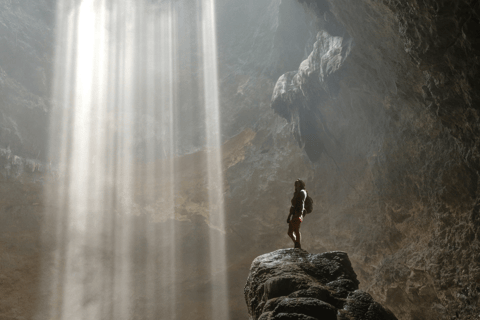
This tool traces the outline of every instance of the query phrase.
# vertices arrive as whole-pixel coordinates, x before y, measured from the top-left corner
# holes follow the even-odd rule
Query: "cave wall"
[[[0,1],[0,319],[29,319],[33,317],[38,299],[38,284],[40,280],[41,245],[40,240],[40,226],[43,213],[43,190],[42,183],[46,169],[47,156],[48,112],[50,108],[50,92],[53,57],[55,14],[53,1],[46,0],[34,1],[6,1]]]
[[[302,225],[303,247],[313,253],[335,250],[347,251],[360,281],[360,287],[402,319],[472,318],[477,314],[479,269],[478,240],[478,91],[478,1],[269,0],[245,1],[222,0],[217,2],[220,90],[222,109],[226,198],[229,294],[232,319],[243,319],[247,312],[243,299],[243,289],[251,261],[260,254],[293,245],[286,234],[288,207],[295,179],[302,178],[315,202],[313,212]],[[37,301],[41,258],[49,254],[40,245],[41,225],[51,208],[44,202],[43,189],[52,176],[46,159],[49,101],[52,73],[55,1],[22,2],[1,0],[0,41],[0,125],[1,187],[0,218],[2,222],[0,287],[4,288],[0,306],[2,314],[14,319],[33,315]],[[181,259],[187,261],[181,303],[191,303],[192,308],[182,309],[186,318],[195,316],[208,318],[206,300],[211,280],[202,249],[207,243],[208,219],[201,209],[202,171],[189,178],[193,182],[182,195],[185,206],[179,205],[177,243],[182,243]],[[144,225],[147,205],[138,200],[138,225]],[[183,149],[185,164],[195,163],[195,147]],[[140,227],[135,245],[141,248],[143,241]],[[143,257],[140,250],[135,259],[140,271]],[[187,64],[180,72],[187,76],[191,70]],[[183,84],[185,92],[192,87],[193,80]],[[193,103],[186,96],[182,109]],[[185,133],[186,140],[195,135],[194,131]]]
[[[0,32],[0,89],[0,147],[8,149],[15,155],[45,161],[47,156],[46,148],[48,125],[48,112],[50,104],[51,75],[52,75],[55,14],[53,2],[48,0],[40,1],[1,1]]]
[[[478,79],[478,2],[383,1],[303,1],[326,24],[335,19],[346,31],[340,36],[319,25],[318,44],[307,61],[302,63],[297,71],[286,73],[277,82],[272,101],[274,110],[294,125],[297,139],[313,163],[314,176],[307,180],[307,189],[314,195],[317,217],[307,217],[305,228],[315,248],[341,249],[350,253],[361,282],[401,319],[473,318],[478,312],[477,204],[478,162],[476,153],[477,137]]]

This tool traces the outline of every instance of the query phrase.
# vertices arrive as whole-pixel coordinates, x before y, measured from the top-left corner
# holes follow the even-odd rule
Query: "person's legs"
[[[289,228],[288,233],[289,237],[291,238],[295,245],[295,248],[299,247],[300,249],[300,245],[301,235],[299,230],[301,222],[300,219],[292,219],[289,224]]]
[[[292,220],[291,220],[289,224],[288,235],[292,240],[295,243],[296,242],[295,237],[293,233],[294,233],[294,224]]]
[[[299,232],[301,222],[299,221],[295,226],[293,232],[296,240],[294,241],[298,243],[298,248],[301,248],[301,235],[300,230]]]

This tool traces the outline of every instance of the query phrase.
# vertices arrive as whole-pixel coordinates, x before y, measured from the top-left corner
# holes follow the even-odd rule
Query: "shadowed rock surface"
[[[315,250],[334,248],[348,252],[361,282],[372,296],[390,309],[401,319],[475,319],[479,313],[479,265],[478,252],[480,231],[478,222],[479,198],[478,180],[479,176],[478,83],[479,35],[479,1],[347,1],[306,0],[301,2],[317,17],[318,34],[317,41],[307,60],[279,78],[272,99],[272,108],[292,125],[295,137],[313,164],[313,177],[306,183],[311,195],[318,195],[315,204],[322,207],[322,215],[304,226],[315,240],[311,242]]]
[[[397,319],[392,313],[373,300],[369,294],[358,289],[359,282],[346,253],[337,251],[318,254],[310,254],[304,250],[294,249],[281,249],[258,257],[253,261],[248,279],[244,289],[245,297],[251,319],[258,320],[303,319],[307,320],[314,319],[334,320],[339,319],[350,319],[393,320]]]

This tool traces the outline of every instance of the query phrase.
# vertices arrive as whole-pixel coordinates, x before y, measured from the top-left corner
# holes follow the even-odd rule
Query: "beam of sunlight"
[[[210,299],[208,314],[211,319],[229,319],[226,255],[223,178],[214,0],[197,0],[197,30],[190,30],[197,38],[191,43],[180,35],[194,22],[179,21],[179,17],[187,18],[187,4],[175,1],[129,0],[59,0],[57,4],[57,40],[52,98],[54,102],[50,127],[49,155],[53,171],[46,197],[50,210],[44,226],[44,245],[51,255],[43,261],[42,282],[47,301],[38,312],[37,319],[182,319],[182,294],[189,290],[181,271],[183,267],[179,258],[183,243],[177,242],[179,221],[190,221],[181,216],[178,200],[185,182],[178,163],[181,151],[202,148],[206,159],[194,164],[204,166],[208,216],[201,211],[209,227],[209,255],[197,263],[210,266],[210,291],[204,299]],[[179,145],[179,135],[183,127],[181,99],[191,105],[190,113],[205,115],[205,120],[198,119],[198,129],[190,128],[183,141],[186,145]],[[180,74],[190,72],[201,90],[197,98],[182,98]],[[197,78],[179,57],[191,62],[202,56],[198,64],[203,75]],[[180,48],[181,40],[183,47],[193,52],[184,53]],[[202,135],[206,136],[204,144],[199,145]],[[203,199],[198,208],[205,208]],[[185,270],[197,270],[188,266]]]
[[[157,65],[155,57],[156,55],[155,40],[157,36],[157,26],[154,12],[149,12],[146,17],[147,25],[146,34],[147,40],[146,51],[147,55],[146,60],[148,67],[146,71],[147,85],[147,95],[146,99],[147,111],[147,115],[151,117],[151,121],[147,121],[146,131],[147,149],[146,159],[148,164],[146,178],[146,183],[144,186],[144,193],[150,203],[154,203],[156,199],[155,189],[152,187],[155,183],[155,177],[157,174],[157,169],[155,163],[156,146],[154,138],[157,134],[157,129],[154,122],[156,116],[155,99],[156,80],[155,76]],[[146,305],[146,319],[151,320],[155,319],[158,294],[155,274],[158,269],[157,256],[154,254],[147,254],[146,259],[145,285]],[[148,210],[149,217],[145,220],[146,236],[150,240],[147,244],[147,252],[154,252],[155,245],[158,241],[156,224],[152,223],[155,212],[153,205]]]
[[[224,218],[223,176],[220,129],[220,107],[218,87],[217,55],[215,5],[215,0],[204,0],[202,4],[202,33],[204,76],[204,90],[206,115],[207,143],[208,150],[207,154],[208,192],[210,220],[211,225],[217,227],[210,230],[210,255],[212,282],[212,319],[228,319],[229,315],[226,267],[225,226]]]
[[[175,181],[174,174],[175,170],[174,161],[175,150],[174,131],[174,73],[173,18],[174,13],[172,4],[167,2],[161,6],[161,10],[159,22],[159,33],[160,79],[159,88],[161,105],[160,112],[160,120],[161,134],[164,142],[163,147],[163,155],[167,160],[162,162],[160,179],[167,187],[163,194],[163,202],[162,206],[167,217],[166,223],[162,223],[160,230],[161,239],[162,247],[161,259],[159,267],[162,271],[160,275],[162,294],[162,313],[166,319],[175,319],[175,252],[177,249],[175,246],[175,238],[174,211],[175,213],[174,196]]]
[[[50,317],[56,319],[105,318],[105,314],[110,312],[118,319],[128,319],[130,300],[128,289],[130,285],[130,236],[128,211],[131,205],[132,126],[129,116],[132,112],[133,105],[131,87],[132,38],[127,29],[135,21],[123,21],[124,29],[119,31],[124,41],[123,46],[109,47],[110,37],[106,27],[116,18],[107,10],[106,1],[85,0],[77,4],[69,1],[59,2],[57,25],[61,39],[57,51],[56,83],[53,94],[56,108],[52,113],[50,157],[58,160],[59,175],[55,191],[50,193],[50,201],[56,205],[56,247],[54,251],[54,271],[50,293]],[[120,134],[112,132],[112,128],[106,125],[111,106],[119,110],[119,124],[123,129]],[[112,66],[111,57],[123,57],[120,65]],[[108,84],[113,78],[120,79],[114,87]],[[111,301],[106,302],[105,291],[111,294]],[[112,220],[112,212],[119,214]],[[119,14],[127,8],[118,8]],[[116,69],[114,77],[109,73]],[[108,261],[112,252],[112,261]],[[106,254],[104,250],[113,251]]]

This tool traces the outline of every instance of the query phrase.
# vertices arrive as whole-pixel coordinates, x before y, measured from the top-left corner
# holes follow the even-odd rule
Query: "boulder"
[[[390,311],[374,301],[370,295],[358,288],[359,282],[348,257],[345,252],[336,251],[319,254],[311,254],[301,249],[282,249],[259,256],[253,261],[244,291],[249,314],[252,320],[282,320],[286,319],[319,320],[355,319],[362,320],[392,320],[397,319]]]

